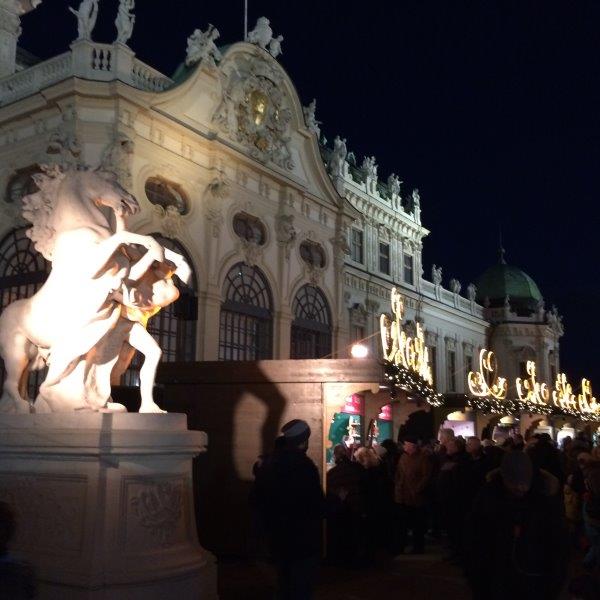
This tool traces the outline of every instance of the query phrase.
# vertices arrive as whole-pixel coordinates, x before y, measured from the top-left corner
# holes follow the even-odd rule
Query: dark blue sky
[[[383,178],[393,171],[404,179],[406,193],[414,186],[421,190],[423,222],[432,232],[425,244],[425,269],[428,276],[432,262],[443,265],[445,282],[454,275],[466,285],[496,260],[500,225],[509,263],[519,266],[536,280],[549,306],[555,302],[564,316],[566,331],[561,350],[562,363],[575,384],[582,374],[592,378],[600,395],[600,375],[593,344],[599,333],[600,285],[598,281],[600,155],[600,1],[457,0],[341,1],[325,0],[249,1],[250,29],[259,15],[269,16],[274,33],[284,35],[282,62],[295,83],[304,104],[317,97],[317,115],[329,140],[339,133],[361,160],[363,154],[375,154]],[[243,0],[138,0],[136,28],[130,44],[140,58],[170,75],[185,56],[186,38],[194,29],[212,23],[221,31],[220,43],[227,44],[243,38]],[[24,20],[23,47],[44,58],[66,49],[76,33],[75,19],[65,8],[79,1],[47,0]],[[97,41],[113,41],[117,0],[100,0],[100,19],[94,36]]]

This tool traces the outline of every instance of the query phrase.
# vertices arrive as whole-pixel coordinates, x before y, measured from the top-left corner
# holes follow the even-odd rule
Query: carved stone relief
[[[294,168],[290,145],[290,125],[292,113],[284,94],[282,76],[270,63],[258,56],[236,56],[233,61],[226,65],[221,72],[222,99],[213,117],[213,121],[221,131],[229,135],[233,140],[242,144],[248,149],[252,157],[263,162],[271,161],[283,168],[290,170]]]
[[[276,238],[279,245],[284,248],[285,256],[286,260],[289,260],[291,250],[295,243],[297,235],[297,232],[293,224],[294,220],[294,215],[278,214],[275,219]]]
[[[109,143],[103,153],[101,165],[104,170],[115,173],[120,183],[126,188],[131,189],[132,183],[132,177],[131,166],[134,149],[134,143],[129,137],[122,133],[117,133],[115,139]]]

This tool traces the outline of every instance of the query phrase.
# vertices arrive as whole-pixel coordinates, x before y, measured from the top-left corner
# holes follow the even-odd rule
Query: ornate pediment
[[[294,168],[290,148],[290,127],[292,112],[282,84],[283,79],[278,67],[262,56],[249,54],[235,55],[222,66],[221,77],[222,97],[212,120],[222,132],[227,134],[230,138],[246,147],[253,157],[263,162],[271,161],[279,166],[290,170]]]

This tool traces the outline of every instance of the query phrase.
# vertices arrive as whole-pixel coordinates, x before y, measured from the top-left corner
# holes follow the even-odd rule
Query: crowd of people
[[[379,562],[382,556],[425,553],[428,545],[443,549],[443,559],[462,568],[475,599],[512,597],[557,598],[567,584],[573,599],[600,598],[597,575],[600,571],[600,450],[581,434],[574,439],[566,438],[559,449],[548,434],[536,434],[525,440],[515,433],[500,444],[478,438],[455,436],[453,430],[440,430],[439,439],[424,441],[406,434],[399,443],[389,440],[367,446],[334,446],[333,463],[326,474],[326,495],[321,491],[317,468],[306,455],[310,430],[302,420],[286,425],[273,453],[261,459],[255,467],[256,480],[253,499],[279,568],[281,598],[310,598],[319,565],[322,521],[326,520],[326,560],[332,564],[354,568]],[[584,560],[580,572],[575,568],[580,556]]]

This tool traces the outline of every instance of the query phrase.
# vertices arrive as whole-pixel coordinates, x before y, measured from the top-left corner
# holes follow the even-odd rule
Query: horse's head
[[[129,193],[118,183],[117,176],[113,173],[105,171],[89,171],[84,175],[86,190],[97,206],[106,207],[112,210],[116,216],[121,218],[138,213],[140,209],[139,204],[133,195]]]

